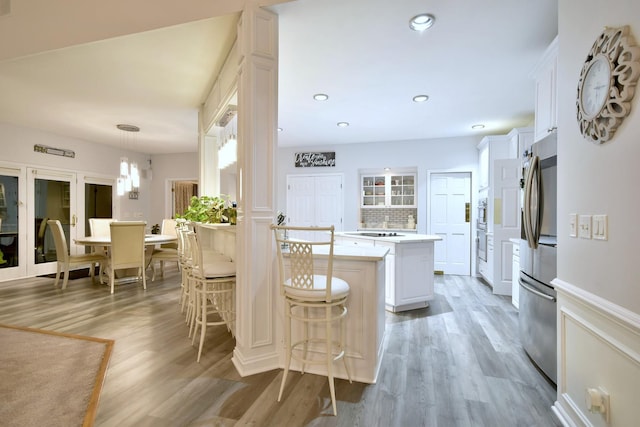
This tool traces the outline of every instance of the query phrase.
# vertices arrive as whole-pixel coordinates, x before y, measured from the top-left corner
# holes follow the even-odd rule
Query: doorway
[[[198,196],[198,182],[195,180],[182,180],[180,181],[171,181],[171,192],[172,196],[171,201],[171,214],[170,218],[176,218],[176,215],[183,215],[189,206],[192,196]]]
[[[428,211],[430,215],[430,234],[439,235],[443,239],[435,242],[434,269],[445,274],[464,275],[471,275],[471,172],[434,172],[429,174],[429,185],[430,191]]]

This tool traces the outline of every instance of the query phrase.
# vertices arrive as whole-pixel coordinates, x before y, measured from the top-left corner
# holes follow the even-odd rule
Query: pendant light
[[[120,175],[117,181],[117,192],[118,196],[122,196],[127,192],[132,192],[137,194],[140,183],[140,177],[137,162],[129,162],[127,157],[120,157]],[[122,133],[123,145],[126,145],[128,135],[127,132],[136,133],[140,131],[140,128],[136,126],[127,124],[119,124],[116,126]]]

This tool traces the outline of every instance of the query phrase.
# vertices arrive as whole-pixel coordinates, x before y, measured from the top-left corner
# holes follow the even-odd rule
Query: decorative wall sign
[[[594,43],[583,65],[578,83],[576,106],[577,106],[577,118],[581,134],[587,139],[595,143],[603,143],[612,138],[617,128],[630,112],[632,99],[640,72],[640,48],[635,45],[628,26],[616,28],[606,28]]]
[[[309,152],[307,153],[295,153],[295,162],[294,160],[295,167],[335,167],[335,152]]]
[[[75,152],[71,150],[56,148],[38,144],[34,145],[34,152],[37,152],[47,154],[55,155],[72,158],[75,158]]]

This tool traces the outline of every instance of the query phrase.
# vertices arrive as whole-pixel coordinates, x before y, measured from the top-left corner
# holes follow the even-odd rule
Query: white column
[[[238,212],[237,243],[237,285],[236,306],[237,310],[236,345],[232,360],[239,373],[243,376],[278,368],[278,349],[276,328],[277,314],[275,309],[277,294],[275,284],[272,279],[273,237],[269,227],[275,215],[275,156],[277,128],[277,88],[278,30],[277,15],[257,7],[255,3],[248,1],[238,25],[238,133],[237,190]]]

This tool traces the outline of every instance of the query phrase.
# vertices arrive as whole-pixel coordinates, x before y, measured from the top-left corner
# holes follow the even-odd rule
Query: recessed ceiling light
[[[423,13],[415,16],[410,20],[410,28],[415,31],[423,31],[429,28],[433,25],[435,21],[435,17],[430,14]]]
[[[338,122],[337,125],[339,127],[348,127],[349,125],[349,123],[347,122]]]
[[[328,100],[329,96],[325,94],[319,93],[314,95],[313,94],[313,99],[317,101],[324,101]]]
[[[473,125],[472,124],[471,129],[476,130],[484,129],[485,127],[485,125],[481,124],[475,124],[477,125]]]
[[[428,100],[430,98],[426,95],[417,95],[413,97],[413,101],[416,102],[423,102]]]

